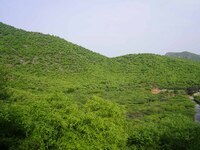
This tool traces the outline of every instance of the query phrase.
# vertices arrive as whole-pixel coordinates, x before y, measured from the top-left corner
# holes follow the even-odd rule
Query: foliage
[[[6,89],[7,85],[7,79],[8,81],[7,77],[7,74],[9,73],[7,73],[5,68],[2,66],[0,66],[0,100],[4,100],[8,99],[8,94]]]
[[[174,114],[172,115],[165,115],[164,117],[160,118],[157,119],[157,122],[153,123],[154,122],[146,122],[141,125],[133,126],[135,127],[130,130],[129,136],[130,134],[128,141],[129,147],[132,147],[132,149],[150,149],[155,150],[153,149],[174,150],[185,150],[190,149],[197,150],[198,148],[200,139],[199,138],[200,127],[199,124],[194,124],[189,118],[182,115],[178,115]]]
[[[21,149],[121,149],[125,148],[127,135],[124,131],[125,127],[124,112],[122,108],[116,104],[95,97],[88,101],[85,105],[81,107],[61,94],[54,94],[43,99],[35,100],[33,99],[20,104],[19,103],[7,104],[2,102],[0,116],[1,128],[1,132],[0,136],[2,143],[0,143],[0,148]]]
[[[109,58],[93,52],[55,36],[32,32],[28,32],[0,23],[0,105],[0,149],[194,149],[198,149],[200,141],[199,133],[200,127],[193,121],[194,113],[194,104],[184,92],[193,91],[193,86],[198,89],[200,84],[200,66],[199,62],[151,54],[147,54],[127,55],[114,58]],[[152,88],[160,88],[162,92],[155,94],[150,93]]]
[[[200,96],[194,96],[195,101],[199,104],[200,104]]]

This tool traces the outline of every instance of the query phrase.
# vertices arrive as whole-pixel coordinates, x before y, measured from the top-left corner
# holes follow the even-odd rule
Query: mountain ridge
[[[168,52],[164,55],[167,56],[175,57],[188,59],[196,61],[200,61],[200,55],[186,51],[182,51],[184,52]]]

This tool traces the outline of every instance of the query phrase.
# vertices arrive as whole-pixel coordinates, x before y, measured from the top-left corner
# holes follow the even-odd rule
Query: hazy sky
[[[154,53],[163,54],[169,51],[188,51],[200,54],[200,0],[0,0],[0,21],[16,27],[31,31],[35,31],[57,35],[67,40],[97,52],[109,56],[116,56],[131,53]]]

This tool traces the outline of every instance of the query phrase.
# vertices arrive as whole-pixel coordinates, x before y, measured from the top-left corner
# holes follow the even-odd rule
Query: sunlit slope
[[[111,91],[125,86],[124,90],[134,88],[156,87],[167,88],[185,88],[189,86],[200,84],[200,63],[176,58],[173,58],[151,54],[145,54],[129,55],[112,58],[106,57],[69,42],[65,40],[55,36],[32,32],[28,32],[0,23],[0,57],[1,65],[6,68],[9,76],[9,83],[10,87],[19,88],[25,90],[45,92],[57,90],[58,91],[64,91],[69,88],[82,89],[89,91],[96,89],[96,94],[99,91]]]
[[[46,35],[40,33],[28,32],[22,30],[16,29],[13,27],[0,23],[0,40],[1,60],[6,64],[14,68],[18,67],[26,69],[31,69],[30,72],[35,70],[38,72],[44,72],[44,73],[52,71],[58,71],[61,73],[78,73],[89,70],[89,69],[94,70],[101,69],[102,65],[107,59],[106,57],[88,50],[84,48],[77,45],[73,44],[58,37]]]
[[[33,88],[37,88],[34,86],[44,86],[44,88],[49,87],[53,84],[54,86],[56,85],[65,84],[69,86],[85,83],[96,82],[96,80],[103,80],[108,77],[110,70],[109,66],[111,66],[112,62],[109,58],[93,52],[82,47],[71,43],[61,38],[49,35],[45,35],[40,33],[28,32],[0,23],[0,57],[1,65],[7,68],[10,75],[10,81],[13,81],[13,86],[23,87],[27,89],[28,87]]]
[[[166,88],[183,88],[189,86],[195,85],[200,83],[200,63],[182,59],[174,58],[152,54],[138,54],[136,55],[127,55],[119,57],[113,58],[119,65],[118,73],[122,75],[124,77],[130,82],[134,82],[140,84],[146,84],[152,86],[156,86]]]

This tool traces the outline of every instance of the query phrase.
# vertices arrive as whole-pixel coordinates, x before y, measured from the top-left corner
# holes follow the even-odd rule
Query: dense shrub
[[[194,96],[194,100],[199,104],[200,104],[200,96]]]
[[[15,103],[11,105],[3,104],[0,112],[1,132],[0,137],[2,142],[0,147],[6,148],[27,149],[121,149],[125,148],[127,135],[124,130],[125,126],[124,110],[121,107],[114,103],[95,97],[88,101],[85,105],[81,107],[64,96],[57,94],[43,99],[30,101],[23,104],[19,104]]]

